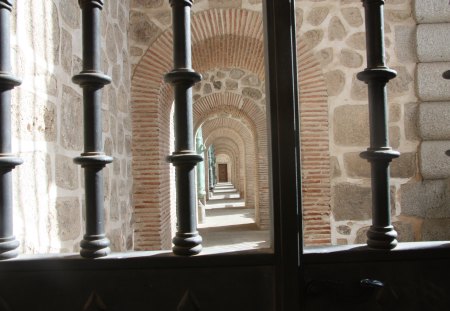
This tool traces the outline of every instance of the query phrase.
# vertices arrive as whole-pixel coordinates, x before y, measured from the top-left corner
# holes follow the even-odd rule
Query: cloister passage
[[[268,144],[264,66],[262,13],[245,9],[225,8],[221,9],[208,9],[194,13],[191,18],[192,40],[192,67],[204,76],[202,81],[193,87],[193,108],[194,134],[201,128],[205,150],[213,146],[219,164],[227,164],[228,181],[232,183],[245,203],[245,207],[254,211],[255,225],[261,230],[267,230],[271,224],[269,209],[270,201],[269,193]],[[135,217],[135,250],[170,249],[175,225],[174,173],[165,159],[170,153],[172,123],[170,113],[173,101],[173,94],[170,86],[163,81],[164,74],[170,71],[172,66],[172,29],[168,28],[151,43],[135,68],[132,82],[133,150],[133,194]],[[305,233],[305,242],[310,245],[331,243],[330,216],[330,171],[327,91],[320,63],[314,55],[313,46],[303,41],[297,43],[301,108],[303,177]],[[205,172],[208,172],[208,155],[205,154]]]

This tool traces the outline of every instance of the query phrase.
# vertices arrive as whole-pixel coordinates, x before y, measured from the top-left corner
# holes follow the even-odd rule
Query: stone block
[[[389,122],[396,122],[400,121],[401,117],[401,106],[398,104],[389,102]]]
[[[397,149],[399,147],[400,143],[400,128],[397,126],[393,126],[389,128],[389,144],[393,149]]]
[[[338,95],[343,91],[345,84],[345,74],[340,70],[335,70],[325,73],[325,80],[327,87],[327,91],[329,96],[334,96]]]
[[[348,220],[367,220],[371,218],[371,191],[370,187],[361,186],[349,183],[342,183],[336,185],[332,188],[333,208],[332,208],[335,220],[337,221]]]
[[[450,157],[445,154],[446,150],[450,150],[450,141],[425,141],[421,143],[420,154],[420,161],[419,163],[421,172],[424,179],[439,179],[446,178],[450,177]]]
[[[409,140],[419,140],[418,121],[418,106],[420,106],[416,103],[407,103],[404,107],[405,137]]]
[[[450,240],[450,219],[428,219],[423,222],[422,229],[422,240],[427,241],[437,241]]]
[[[395,43],[394,47],[396,55],[400,63],[409,62],[416,62],[417,60],[415,40],[416,38],[416,26],[406,26],[402,25],[400,26],[396,26],[394,30],[395,38]]]
[[[401,153],[400,157],[392,161],[390,165],[390,173],[391,177],[396,178],[409,178],[415,175],[416,169],[416,163],[415,161],[416,157],[416,153]],[[371,171],[370,164],[367,160],[363,159],[359,156],[359,152],[352,152],[344,154],[344,162],[345,168],[349,177],[360,178],[371,178]]]
[[[426,180],[422,182],[411,183],[403,184],[400,189],[400,193],[401,211],[403,215],[420,217],[423,218],[437,218],[450,217],[450,209],[447,208],[449,195],[449,185],[447,180],[441,179],[443,180]]]
[[[441,24],[422,24],[417,26],[417,34],[416,39],[418,61],[422,62],[446,62],[450,61],[450,51],[448,48],[448,43],[450,40],[450,23],[443,23]]]
[[[346,39],[345,43],[350,47],[354,49],[361,50],[365,50],[366,48],[365,33],[363,32],[358,32],[349,36],[348,39]]]
[[[81,96],[73,89],[69,87],[64,85],[63,90],[61,104],[61,132],[60,134],[61,144],[65,149],[72,150],[80,151],[82,149],[83,141],[83,136],[79,129],[82,128],[83,121],[82,112],[82,105]]]
[[[343,182],[332,187],[332,209],[334,217],[336,221],[350,220],[354,221],[361,220],[367,220],[371,219],[372,209],[372,195],[371,188],[372,187]],[[391,215],[395,215],[396,206],[395,201],[395,188],[391,186],[390,194]]]
[[[356,75],[352,78],[351,91],[351,99],[359,101],[362,101],[367,102],[368,98],[368,89],[367,84],[357,79]]]
[[[245,72],[239,69],[235,68],[230,71],[230,77],[233,79],[237,80],[244,76],[245,74]],[[205,80],[208,78],[204,77]]]
[[[444,23],[450,21],[450,6],[448,5],[448,1],[424,0],[417,0],[413,1],[414,5],[413,9],[415,16],[416,21],[420,24],[423,23]]]
[[[417,93],[419,98],[423,101],[450,101],[450,80],[446,80],[441,76],[444,72],[450,69],[450,62],[437,62],[435,63],[419,63],[417,67]]]
[[[340,55],[340,63],[346,67],[353,68],[358,68],[362,66],[363,64],[363,57],[359,53],[349,49],[342,49]]]
[[[320,29],[314,29],[308,31],[303,34],[303,40],[305,43],[308,49],[311,50],[319,44],[323,39],[324,35],[324,31]]]
[[[328,39],[331,41],[338,40],[342,40],[346,37],[347,33],[347,32],[339,17],[335,16],[331,18],[330,23],[328,29]]]
[[[355,7],[348,7],[350,8],[345,8],[341,9],[342,14],[345,19],[350,26],[354,27],[358,27],[362,25],[363,24],[363,20],[361,12],[359,8]]]
[[[122,233],[121,229],[115,229],[108,232],[108,236],[110,240],[110,247],[113,252],[118,252],[123,251],[123,245],[124,241],[123,240]]]
[[[129,35],[131,40],[135,40],[138,43],[148,45],[152,43],[160,34],[160,30],[145,14],[138,12],[133,11],[130,15]]]
[[[118,60],[118,55],[116,43],[114,35],[114,30],[113,26],[108,26],[106,32],[106,50],[107,58],[112,62],[110,63],[114,63]],[[137,32],[139,30],[133,29]],[[142,31],[138,34],[142,34]]]
[[[346,105],[335,108],[334,112],[333,125],[334,123],[334,140],[337,145],[352,146],[362,146],[367,147],[369,143],[368,109],[366,105]]]
[[[396,178],[408,178],[413,177],[416,173],[416,153],[412,152],[408,153],[401,153],[399,158],[393,159],[390,166],[390,173],[391,177]]]
[[[249,87],[244,87],[242,90],[242,95],[246,97],[248,97],[252,99],[257,100],[262,98],[262,92],[257,89]]]
[[[395,67],[391,68],[394,69],[397,73],[397,77],[389,82],[387,85],[387,88],[389,97],[394,97],[402,95],[409,91],[412,88],[413,84],[413,78],[406,68],[402,66],[397,66],[399,67]]]
[[[61,42],[61,64],[64,70],[68,75],[72,75],[72,66],[73,68],[72,59],[72,35],[67,31],[63,28],[61,34],[62,37]]]
[[[425,140],[450,140],[450,102],[427,102],[419,105],[418,127],[419,129],[420,137]]]
[[[78,166],[74,163],[72,158],[62,155],[56,155],[56,185],[59,187],[70,190],[74,190],[78,188],[79,184],[78,170]]]
[[[329,8],[324,6],[322,7],[318,7],[312,8],[308,15],[306,19],[310,25],[317,26],[321,24],[329,14]]]
[[[345,225],[341,225],[336,228],[337,232],[343,235],[350,235],[351,233],[351,228],[349,226]]]
[[[409,8],[398,10],[400,9],[385,9],[385,10],[384,14],[386,23],[388,26],[384,28],[386,29],[386,33],[390,32],[390,24],[392,23],[396,23],[403,22],[411,18],[411,12]]]
[[[251,86],[255,87],[261,85],[261,81],[259,80],[258,76],[253,74],[246,75],[248,76],[243,77],[241,83],[245,86]]]
[[[333,49],[329,47],[330,48],[325,48],[316,53],[315,55],[319,60],[322,66],[323,67],[324,67],[329,64],[333,61]]]
[[[370,164],[367,160],[363,159],[359,156],[359,152],[350,152],[352,153],[348,153],[344,154],[344,164],[346,172],[348,177],[355,177],[359,178],[361,177],[370,178],[371,174]]]
[[[77,197],[70,197],[68,198],[57,198],[56,201],[57,221],[58,231],[59,236],[62,241],[73,240],[77,239],[81,232],[81,207],[79,201]]]
[[[61,1],[59,4],[60,12],[63,21],[70,27],[75,29],[80,27],[81,15],[81,11],[76,1]]]

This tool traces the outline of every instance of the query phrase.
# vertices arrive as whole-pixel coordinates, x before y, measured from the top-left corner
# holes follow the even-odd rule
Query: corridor
[[[238,193],[231,183],[218,183],[215,188],[210,198],[206,203],[205,210],[205,216],[202,223],[198,225],[199,231],[203,239],[204,252],[208,253],[213,252],[229,252],[245,250],[264,249],[270,247],[269,230],[259,230],[254,221],[254,209],[246,208],[244,199]]]

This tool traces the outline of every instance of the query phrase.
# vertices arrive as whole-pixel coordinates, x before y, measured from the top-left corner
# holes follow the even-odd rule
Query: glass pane
[[[230,250],[262,248],[270,247],[269,234],[270,227],[267,146],[267,135],[264,76],[262,6],[259,1],[244,2],[238,1],[194,1],[191,19],[193,68],[203,75],[203,81],[193,87],[194,109],[194,132],[198,139],[198,152],[205,155],[203,171],[198,171],[198,218],[205,247],[226,247]],[[113,251],[150,250],[170,250],[176,225],[174,169],[165,159],[174,150],[173,89],[162,77],[173,68],[171,9],[168,1],[105,1],[101,16],[101,70],[112,78],[112,83],[103,89],[102,102],[104,152],[115,160],[104,169],[106,231]],[[26,4],[19,1],[14,6],[12,43],[13,72],[24,79],[24,84],[13,93],[14,152],[18,152],[26,162],[14,171],[14,207],[15,231],[23,253],[78,252],[85,223],[83,170],[72,162],[83,150],[82,111],[82,90],[71,82],[71,77],[81,71],[81,12],[76,1],[35,1]],[[209,185],[209,173],[216,177],[216,181]],[[36,20],[46,21],[41,26]]]
[[[193,88],[193,115],[196,149],[204,158],[204,162],[198,165],[196,172],[198,206],[197,216],[205,250],[230,251],[270,247],[269,234],[270,225],[267,148],[267,133],[265,100],[262,10],[261,3],[245,4],[240,2],[210,3],[194,2],[191,19],[192,47],[192,67],[204,77]],[[174,125],[169,114],[173,100],[171,86],[162,82],[162,76],[172,68],[172,34],[169,3],[154,4],[151,8],[133,1],[131,10],[130,49],[136,53],[131,59],[135,66],[132,84],[132,105],[136,103],[144,110],[133,113],[133,126],[139,132],[141,127],[154,131],[148,138],[136,138],[133,144],[134,190],[135,217],[135,249],[142,250],[171,248],[171,238],[175,231],[175,178],[168,178],[171,167],[165,161],[165,156],[170,154],[168,140]],[[154,147],[160,148],[155,152],[150,151]],[[151,184],[144,176],[154,180]]]
[[[364,10],[361,1],[301,1],[296,1],[297,33],[297,49],[300,97],[303,201],[304,241],[305,247],[365,243],[367,230],[371,223],[371,209],[370,164],[358,155],[369,147],[368,100],[367,85],[356,78],[356,74],[366,68]],[[387,65],[397,71],[397,77],[388,84],[389,128],[390,146],[402,154],[391,163],[391,190],[392,222],[399,235],[400,242],[450,238],[447,215],[449,161],[443,152],[450,147],[446,142],[434,140],[447,139],[440,129],[434,128],[436,136],[425,136],[421,132],[427,126],[448,123],[436,117],[442,115],[443,104],[434,103],[416,103],[427,94],[431,94],[425,101],[429,102],[445,100],[445,91],[435,89],[445,81],[440,77],[445,66],[439,67],[438,60],[425,38],[433,34],[435,30],[426,30],[421,41],[421,26],[416,26],[417,20],[413,13],[427,12],[427,8],[415,9],[414,5],[420,7],[419,1],[385,1],[385,42]],[[421,56],[423,49],[428,49],[427,55]]]

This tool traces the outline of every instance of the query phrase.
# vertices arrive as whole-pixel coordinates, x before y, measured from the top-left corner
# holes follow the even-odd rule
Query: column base
[[[109,239],[106,238],[105,235],[101,235],[87,236],[85,235],[83,239],[80,243],[81,250],[80,251],[80,255],[85,258],[94,258],[103,257],[109,255],[111,251],[109,247],[110,243]]]
[[[14,236],[10,236],[12,237],[4,238],[0,238],[0,260],[5,260],[14,258],[18,256],[18,251],[17,249],[20,243],[16,240]]]
[[[172,249],[175,255],[184,256],[189,256],[196,255],[200,253],[202,249],[202,238],[198,232],[188,233],[180,233],[178,231],[172,241],[174,245]]]
[[[392,226],[381,227],[377,227],[371,226],[367,233],[368,241],[367,239],[367,244],[369,248],[378,249],[384,249],[388,250],[392,249],[396,247],[398,243],[397,239],[397,233]]]

